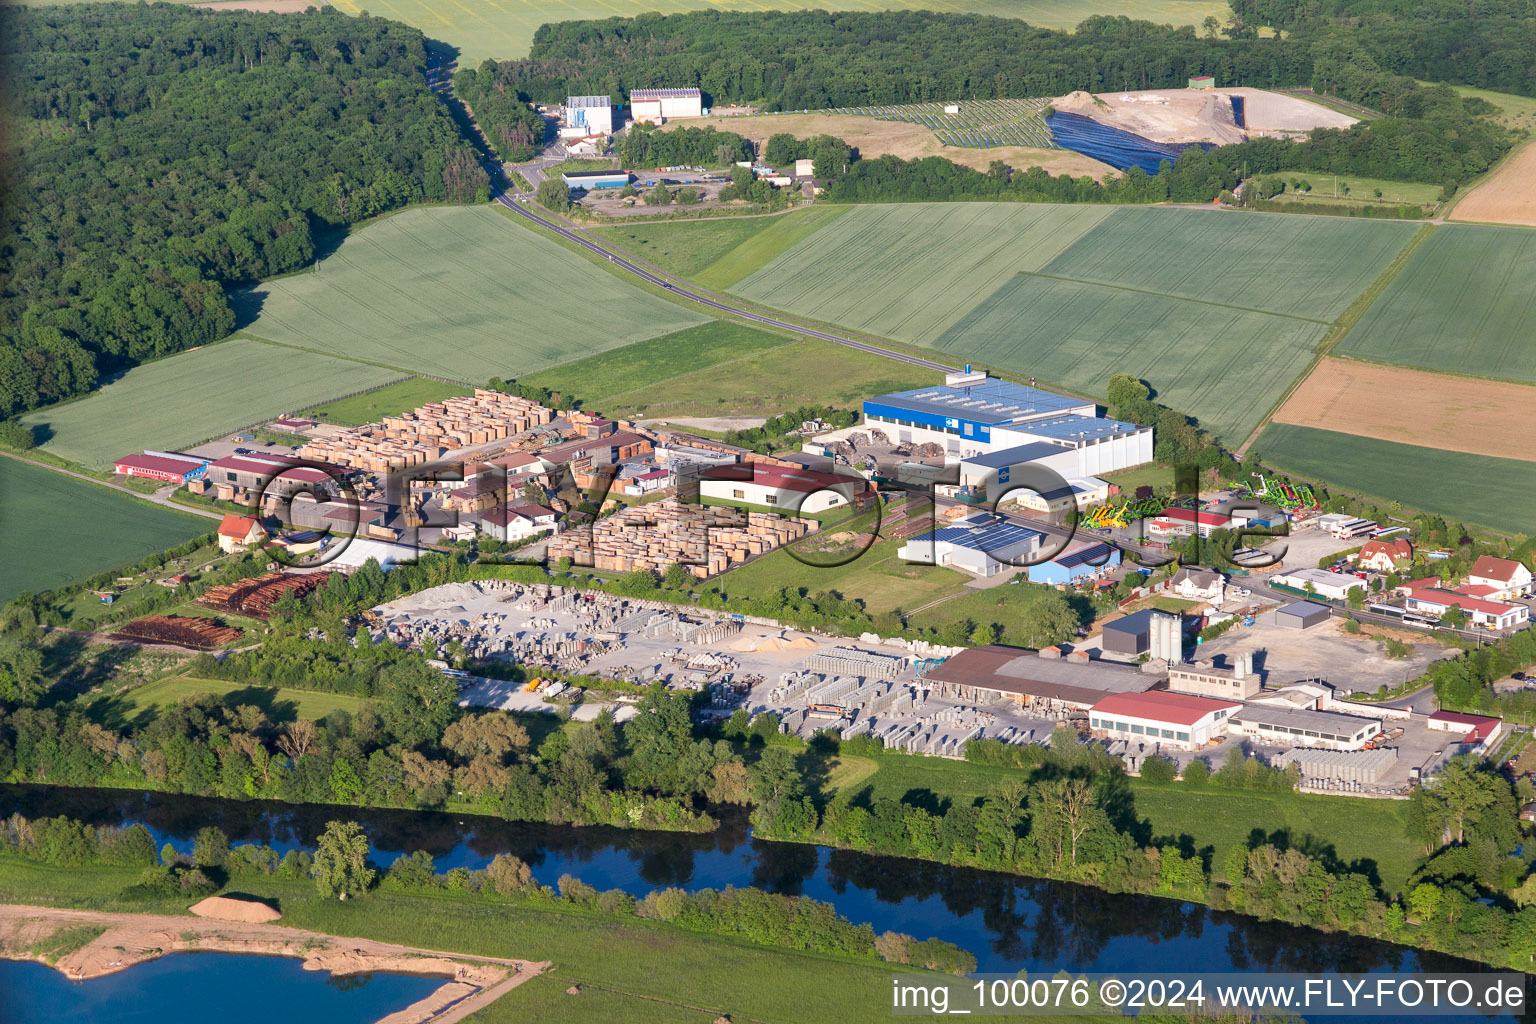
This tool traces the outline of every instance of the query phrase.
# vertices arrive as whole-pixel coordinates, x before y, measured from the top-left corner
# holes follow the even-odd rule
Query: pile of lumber
[[[648,569],[661,573],[674,563],[682,564],[696,577],[712,576],[806,535],[819,525],[814,521],[721,506],[703,506],[668,500],[631,509],[592,524],[568,530],[549,541],[547,557],[553,561],[568,556],[574,565],[618,572]]]
[[[379,472],[425,464],[455,449],[478,446],[513,437],[550,422],[554,415],[553,411],[532,401],[486,389],[476,389],[472,396],[459,396],[421,406],[412,412],[384,418],[382,422],[340,432],[331,438],[314,438],[301,449],[300,456],[350,468]]]
[[[304,574],[272,573],[234,583],[211,587],[197,602],[214,609],[266,619],[273,605],[284,595],[291,592],[297,598],[302,598],[322,586],[331,574],[322,572]]]
[[[223,646],[240,639],[244,633],[240,628],[222,624],[216,620],[183,616],[160,616],[156,615],[133,620],[112,634],[113,638],[169,644],[195,649],[209,649]]]

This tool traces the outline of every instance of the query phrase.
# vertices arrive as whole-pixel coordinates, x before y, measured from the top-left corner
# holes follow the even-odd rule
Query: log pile
[[[322,572],[304,574],[272,573],[235,583],[211,587],[197,602],[213,609],[265,619],[273,606],[283,595],[292,592],[296,598],[301,598],[322,586],[331,574]]]
[[[160,616],[156,615],[133,620],[112,634],[113,638],[168,644],[201,650],[220,647],[239,640],[244,633],[240,628],[221,624],[216,620],[183,616]]]
[[[349,468],[380,472],[428,463],[451,451],[513,437],[550,422],[555,414],[549,409],[532,401],[486,389],[476,389],[472,396],[458,396],[427,404],[407,414],[385,417],[382,422],[343,431],[333,437],[312,439],[300,450],[300,456]]]
[[[549,542],[548,557],[552,562],[568,556],[574,565],[616,572],[650,569],[659,573],[678,562],[699,579],[714,575],[813,532],[819,526],[815,521],[718,506],[706,507],[669,500],[638,507],[561,534]]]

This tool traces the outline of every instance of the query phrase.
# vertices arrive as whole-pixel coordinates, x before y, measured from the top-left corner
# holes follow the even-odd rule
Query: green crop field
[[[666,380],[603,397],[590,396],[578,387],[577,394],[587,406],[612,416],[656,418],[774,415],[791,408],[826,405],[841,408],[858,408],[865,397],[937,383],[940,373],[828,341],[808,339],[793,340],[749,354],[714,351],[707,356],[714,363]],[[582,379],[585,361],[527,378],[546,387],[550,381]],[[624,356],[666,340],[658,339],[622,350]],[[780,337],[746,328],[757,335]]]
[[[1180,25],[1199,25],[1208,14],[1225,20],[1230,11],[1226,3],[1207,0],[1129,0],[1120,4],[1099,0],[874,0],[691,0],[534,0],[515,4],[500,0],[455,0],[447,5],[425,0],[332,0],[333,7],[352,15],[361,11],[418,26],[429,37],[457,47],[460,66],[476,65],[485,58],[506,59],[526,56],[536,28],[547,22],[627,17],[654,12],[669,14],[706,10],[841,10],[918,9],[1019,18],[1039,26],[1071,30],[1091,14],[1110,14]]]
[[[1427,239],[1338,347],[1339,354],[1405,365],[1526,381],[1536,381],[1536,346],[1530,342],[1536,334],[1536,279],[1529,270],[1536,262],[1536,231],[1525,228],[1443,224]]]
[[[0,456],[0,567],[0,604],[25,591],[35,593],[65,585],[130,562],[211,531],[217,525],[213,520],[173,511],[88,482]]]
[[[520,383],[547,388],[553,392],[575,395],[588,408],[611,413],[627,394],[665,384],[672,388],[678,379],[718,365],[751,358],[789,344],[793,339],[730,321],[718,320],[566,364],[519,379]]]
[[[1420,228],[1416,223],[1277,215],[1234,216],[1214,211],[1127,208],[1118,210],[1039,271],[1042,275],[1105,285],[1329,322],[1341,316],[1359,293],[1367,288]]]
[[[304,415],[342,426],[353,426],[380,421],[383,416],[394,415],[413,410],[429,402],[439,402],[450,397],[471,394],[470,389],[425,378],[412,377],[357,395],[320,404],[304,411]]]
[[[1530,497],[1536,493],[1536,463],[1401,444],[1301,426],[1273,424],[1266,428],[1254,448],[1266,464],[1311,479],[1326,482],[1364,495],[1440,515],[1448,519],[1501,531],[1536,535],[1536,508]]]
[[[859,206],[790,248],[732,289],[748,299],[819,320],[914,343],[929,343],[1020,270],[1039,270],[1113,213],[1106,207],[976,203]]]
[[[933,346],[960,357],[1027,374],[1089,394],[1103,394],[1108,376],[1117,371],[1131,372],[1152,383],[1163,403],[1198,418],[1202,426],[1232,443],[1239,442],[1305,367],[1327,327],[1310,321],[1205,302],[1020,273],[951,328]]]
[[[273,722],[284,723],[298,718],[317,720],[339,709],[355,714],[366,702],[353,695],[184,677],[173,677],[159,680],[95,702],[90,709],[91,717],[119,728],[153,716],[159,708],[175,706],[185,698],[197,694],[213,694],[228,706],[251,705],[259,707]]]
[[[236,297],[252,319],[247,331],[260,338],[415,372],[471,382],[495,376],[510,378],[704,322],[704,316],[630,285],[549,238],[486,207],[439,207],[410,210],[380,221],[352,235],[313,272],[272,280]]]
[[[382,384],[400,375],[394,371],[322,354],[267,344],[251,338],[236,337],[222,343],[168,357],[136,367],[87,397],[30,413],[23,419],[44,437],[43,450],[95,469],[110,469],[115,458],[145,449],[173,449],[191,445],[334,396]]]
[[[838,206],[811,206],[780,215],[715,218],[692,221],[646,222],[605,228],[594,233],[677,276],[686,277],[708,288],[729,288],[851,208]]]

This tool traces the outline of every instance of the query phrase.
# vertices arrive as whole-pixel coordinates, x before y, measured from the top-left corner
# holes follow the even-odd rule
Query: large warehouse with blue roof
[[[938,444],[945,452],[946,463],[959,463],[961,486],[992,501],[1022,484],[1033,484],[1027,466],[1045,466],[1067,482],[1073,493],[1046,497],[1050,507],[1074,501],[1080,506],[1103,498],[1106,489],[1096,476],[1152,461],[1153,429],[1101,417],[1094,402],[992,378],[967,368],[966,372],[947,374],[945,384],[882,395],[863,402],[865,427],[882,429],[896,444]]]

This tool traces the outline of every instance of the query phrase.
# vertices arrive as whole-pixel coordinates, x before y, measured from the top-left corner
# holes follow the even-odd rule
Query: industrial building
[[[1379,529],[1378,524],[1372,520],[1358,518],[1339,513],[1326,513],[1311,521],[1317,529],[1338,539],[1348,539],[1369,534]]]
[[[854,504],[870,488],[863,478],[761,462],[708,467],[698,474],[699,498],[726,503],[785,509],[791,512],[817,513]]]
[[[1267,703],[1247,703],[1231,717],[1231,728],[1260,743],[1322,747],[1337,750],[1361,750],[1369,740],[1382,732],[1381,720],[1327,711],[1310,710]]]
[[[1054,648],[1038,652],[1000,645],[988,645],[963,650],[924,673],[924,682],[933,686],[936,694],[952,699],[990,703],[1002,699],[1014,699],[1023,710],[1046,713],[1084,711],[1113,693],[1140,693],[1158,679],[1131,667],[1107,664],[1070,656],[1062,659]]]
[[[1176,664],[1169,667],[1168,690],[1196,695],[1244,701],[1257,694],[1262,686],[1260,676],[1254,672],[1251,652],[1235,655],[1233,666],[1219,667],[1212,662],[1199,662],[1192,664]]]
[[[1100,542],[1076,542],[1069,545],[1059,554],[1048,560],[1028,565],[1027,576],[1030,582],[1056,586],[1070,586],[1105,576],[1121,563],[1119,549]]]
[[[1460,744],[1478,747],[1491,746],[1502,733],[1502,719],[1493,717],[1438,710],[1430,715],[1426,723],[1429,730],[1461,734]]]
[[[1285,587],[1301,592],[1311,593],[1323,598],[1336,601],[1348,600],[1349,591],[1357,589],[1364,595],[1367,591],[1367,583],[1356,575],[1312,568],[1302,568],[1274,575],[1269,581],[1269,585]]]
[[[298,493],[309,493],[334,481],[325,471],[308,466],[289,458],[252,454],[222,458],[210,463],[202,477],[190,480],[191,489],[198,493],[212,492],[217,499],[234,501],[244,504],[254,504],[259,497],[286,498]]]
[[[605,96],[568,96],[564,109],[564,127],[561,134],[574,136],[609,135],[613,133],[613,109],[610,97]]]
[[[628,171],[620,170],[611,171],[594,171],[562,172],[561,178],[568,187],[586,190],[614,188],[622,188],[631,182],[631,176]]]
[[[1332,612],[1327,606],[1305,601],[1299,601],[1279,608],[1274,613],[1274,624],[1288,628],[1305,629],[1326,623],[1331,618]]]
[[[208,460],[168,452],[146,451],[141,454],[129,455],[117,460],[114,465],[114,472],[120,475],[159,480],[180,485],[202,477],[208,465]]]
[[[1015,572],[1026,566],[1037,554],[1042,537],[1040,533],[985,512],[977,512],[955,520],[946,526],[911,537],[897,552],[898,558],[910,562],[956,568],[983,577]]]
[[[1022,468],[1030,464],[1043,465],[1069,483],[1151,461],[1153,429],[1098,417],[1096,403],[987,377],[985,372],[948,373],[944,384],[878,396],[863,402],[864,429],[879,428],[898,444],[937,444],[944,450],[946,463],[960,463],[960,486],[988,500],[996,500],[1021,483]]]
[[[1244,706],[1238,702],[1169,692],[1152,691],[1139,693],[1121,693],[1106,697],[1090,709],[1090,725],[1093,730],[1120,739],[1140,737],[1155,741],[1165,746],[1183,749],[1196,749],[1222,737],[1226,731],[1226,719]]]
[[[1103,627],[1101,643],[1104,651],[1133,656],[1148,654],[1174,661],[1182,660],[1175,650],[1153,652],[1155,634],[1166,639],[1168,633],[1172,632],[1179,646],[1182,647],[1182,624],[1180,616],[1151,609],[1144,609],[1108,623]]]
[[[635,121],[659,123],[676,118],[702,117],[702,94],[699,88],[659,88],[631,90],[629,98],[632,116]]]

